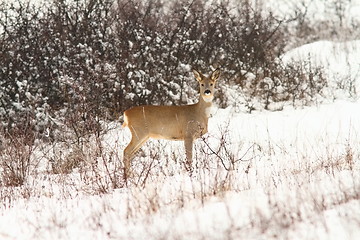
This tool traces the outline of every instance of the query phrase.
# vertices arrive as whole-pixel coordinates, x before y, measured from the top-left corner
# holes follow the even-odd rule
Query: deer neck
[[[205,118],[209,118],[212,105],[212,102],[205,102],[203,98],[200,95],[199,102],[196,104],[197,108],[197,112],[202,113],[207,117]]]

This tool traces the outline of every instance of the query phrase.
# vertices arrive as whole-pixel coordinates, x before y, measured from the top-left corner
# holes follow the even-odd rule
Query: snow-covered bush
[[[230,103],[224,91],[228,88],[237,89],[236,94],[242,94],[246,97],[238,104],[247,105],[251,101],[259,108],[271,109],[268,105],[274,102],[300,98],[304,95],[290,92],[300,84],[294,80],[300,73],[287,68],[282,69],[278,57],[284,52],[286,27],[285,22],[274,17],[271,12],[266,14],[260,9],[254,9],[247,0],[234,7],[225,2],[209,2],[202,0],[189,1],[185,0],[168,2],[160,0],[153,1],[107,0],[76,1],[54,0],[40,7],[20,2],[4,4],[0,10],[0,58],[2,59],[0,69],[0,115],[1,125],[8,129],[24,125],[30,125],[32,129],[44,136],[56,136],[60,127],[70,128],[79,140],[84,134],[101,131],[99,121],[105,119],[115,119],[126,109],[133,105],[148,104],[182,104],[196,101],[197,91],[197,84],[191,73],[192,67],[206,71],[213,67],[221,67],[222,75],[217,100],[222,107]],[[278,86],[279,81],[287,88],[287,97],[280,97],[281,91]],[[255,77],[242,81],[245,75],[252,75]]]
[[[111,94],[108,90],[110,84],[114,85],[115,78],[111,73],[113,66],[108,64],[108,58],[112,58],[114,46],[109,35],[111,17],[107,19],[112,3],[108,1],[73,2],[58,0],[45,7],[36,7],[32,5],[19,2],[10,4],[2,12],[1,24],[4,30],[1,36],[1,51],[0,84],[1,104],[0,109],[2,125],[12,129],[18,125],[29,124],[37,131],[48,132],[55,123],[54,119],[66,121],[73,112],[81,116],[96,114],[100,115],[110,104],[106,105]]]

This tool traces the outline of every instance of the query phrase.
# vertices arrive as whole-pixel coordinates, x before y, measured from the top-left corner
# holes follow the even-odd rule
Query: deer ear
[[[215,81],[219,78],[220,74],[220,69],[218,68],[215,70],[214,71],[211,75],[211,79]]]
[[[199,72],[195,70],[193,70],[194,75],[197,81],[200,81],[198,82],[202,81],[202,74]]]

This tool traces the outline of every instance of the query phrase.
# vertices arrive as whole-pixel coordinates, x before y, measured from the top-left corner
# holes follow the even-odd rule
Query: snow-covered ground
[[[326,96],[330,99],[321,105],[299,108],[286,105],[281,112],[256,111],[251,114],[235,112],[232,107],[215,110],[209,124],[209,134],[195,143],[194,173],[190,176],[181,164],[185,157],[182,142],[150,141],[133,162],[134,174],[127,185],[112,189],[110,181],[122,174],[112,176],[122,158],[122,151],[130,137],[128,130],[121,128],[119,123],[109,123],[113,127],[101,140],[102,151],[98,152],[99,142],[89,143],[88,154],[93,158],[84,167],[74,170],[71,174],[61,173],[55,174],[47,169],[52,155],[62,156],[60,152],[48,152],[47,148],[36,148],[32,157],[44,161],[37,164],[25,185],[20,187],[0,187],[0,239],[355,239],[360,239],[360,101],[358,97],[360,85],[360,41],[342,42],[319,41],[292,50],[280,58],[285,62],[294,61],[308,61],[317,66],[323,66],[329,83]],[[355,4],[349,11],[356,14],[359,6]]]
[[[286,107],[283,111],[271,112],[235,113],[231,107],[215,110],[209,124],[210,133],[195,143],[195,172],[190,176],[181,164],[184,159],[184,150],[181,142],[151,141],[143,149],[142,153],[134,161],[135,174],[127,187],[112,189],[101,195],[101,176],[107,178],[107,172],[100,166],[103,158],[98,157],[98,168],[89,175],[80,170],[70,174],[49,174],[41,171],[33,175],[22,188],[2,188],[0,194],[2,201],[0,208],[0,239],[227,239],[360,239],[360,151],[360,101],[355,98],[345,98],[317,106],[300,108]],[[344,61],[340,47],[331,53],[329,45],[337,47],[339,43],[319,42],[291,51],[283,58],[289,61],[303,57],[315,59],[317,64],[324,64],[329,73],[350,74],[350,71],[342,71],[344,67],[359,68],[359,62],[352,55],[359,47],[354,47]],[[130,138],[128,130],[121,128],[119,123],[103,137],[102,142],[108,157],[112,154],[120,162],[123,148]],[[342,69],[328,68],[328,64],[336,63]],[[357,87],[360,79],[354,74],[353,81]]]
[[[235,156],[234,170],[225,171],[218,157],[211,155],[204,142],[200,140],[196,145],[198,164],[207,167],[199,167],[191,177],[182,168],[171,172],[167,169],[162,173],[157,172],[157,166],[153,169],[148,181],[143,187],[132,184],[127,188],[116,189],[107,194],[95,195],[87,194],[79,173],[70,176],[38,174],[21,190],[1,189],[1,198],[6,200],[0,208],[0,235],[2,239],[204,239],[360,239],[360,175],[359,148],[360,102],[336,101],[332,104],[300,109],[291,109],[278,112],[257,112],[253,114],[232,114],[231,109],[219,109],[210,122],[211,134],[204,140],[214,149],[221,149],[219,156],[228,164],[227,155]],[[183,158],[183,151],[178,143],[168,143],[153,141],[144,148],[144,156],[135,161],[152,161],[150,152],[160,144],[168,151],[174,151],[178,160]],[[120,139],[128,138],[128,131],[117,128],[108,133],[104,141],[116,143]],[[19,192],[26,196],[26,190],[30,196],[15,197],[14,193]],[[160,162],[168,162],[160,152]],[[221,142],[226,144],[227,150],[219,146]]]

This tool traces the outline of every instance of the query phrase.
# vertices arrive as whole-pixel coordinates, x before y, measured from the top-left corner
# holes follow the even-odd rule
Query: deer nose
[[[210,95],[211,93],[211,91],[209,90],[205,90],[204,93],[206,95]]]

